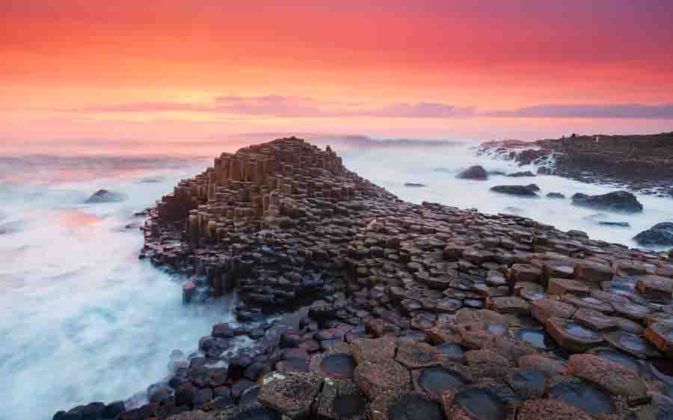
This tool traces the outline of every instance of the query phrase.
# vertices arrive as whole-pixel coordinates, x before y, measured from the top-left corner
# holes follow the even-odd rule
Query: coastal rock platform
[[[511,140],[487,142],[480,146],[481,152],[492,153],[515,161],[522,165],[535,164],[540,167],[539,173],[548,173],[592,183],[616,183],[625,185],[631,189],[646,192],[651,192],[670,197],[673,193],[673,132],[649,135],[574,135],[557,139],[548,139],[529,142]]]
[[[190,279],[184,290],[185,301],[195,300],[200,290],[211,296],[236,294],[238,325],[218,324],[199,343],[199,353],[173,361],[171,379],[148,389],[148,403],[108,418],[133,419],[464,419],[673,418],[673,286],[673,253],[645,251],[594,240],[577,231],[564,232],[529,219],[511,215],[491,215],[432,203],[410,204],[348,170],[329,147],[324,151],[297,138],[284,138],[216,157],[213,166],[191,179],[182,181],[150,211],[145,227],[145,245],[141,256],[164,268],[186,274]],[[253,340],[253,346],[237,352],[234,344],[244,336]],[[77,409],[55,414],[54,419],[80,419]],[[105,418],[101,412],[85,418]]]

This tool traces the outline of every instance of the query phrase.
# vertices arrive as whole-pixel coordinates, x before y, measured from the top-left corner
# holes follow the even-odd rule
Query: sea
[[[129,404],[141,404],[148,386],[168,376],[170,355],[196,353],[199,338],[210,333],[213,323],[232,322],[233,299],[226,298],[186,305],[182,303],[181,285],[187,279],[164,271],[137,257],[144,241],[142,235],[143,211],[169,192],[180,179],[195,175],[212,163],[212,157],[224,151],[231,152],[247,142],[238,138],[237,142],[213,141],[198,146],[166,147],[105,144],[93,148],[81,147],[0,150],[0,352],[0,387],[3,397],[0,407],[0,420],[50,419],[55,412],[93,401],[125,400]],[[595,185],[549,175],[511,179],[503,174],[536,169],[477,153],[478,141],[377,140],[364,137],[315,136],[310,139],[323,148],[327,143],[342,156],[345,166],[410,202],[430,201],[490,213],[507,213],[528,217],[564,230],[583,230],[593,238],[634,247],[633,235],[659,222],[673,221],[673,198],[636,194],[645,209],[641,214],[625,214],[597,211],[571,205],[570,200],[545,198],[547,192],[601,194],[620,188],[615,185]],[[489,192],[493,185],[537,183],[541,190],[539,198],[524,198]],[[462,170],[477,163],[493,173],[486,181],[463,180],[455,176]],[[87,203],[87,199],[101,188],[123,195],[122,201],[107,203]],[[599,222],[627,222],[629,226],[606,226]]]

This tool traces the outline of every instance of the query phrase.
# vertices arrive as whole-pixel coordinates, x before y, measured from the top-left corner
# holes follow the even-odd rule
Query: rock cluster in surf
[[[240,300],[235,313],[246,326],[219,324],[199,342],[199,352],[187,358],[175,357],[171,379],[148,389],[149,404],[122,413],[120,419],[166,418],[242,419],[305,418],[336,419],[522,419],[606,418],[673,416],[673,305],[673,255],[632,249],[587,238],[583,232],[566,232],[514,215],[491,215],[430,203],[408,204],[344,168],[336,154],[288,137],[220,156],[204,173],[182,182],[151,211],[146,224],[144,256],[154,263],[192,276],[186,294],[196,287],[208,288],[214,295],[236,292]],[[233,343],[246,336],[254,340],[254,346],[236,354]],[[290,313],[278,321],[267,320],[271,313]],[[70,420],[69,413],[58,413],[54,418]]]

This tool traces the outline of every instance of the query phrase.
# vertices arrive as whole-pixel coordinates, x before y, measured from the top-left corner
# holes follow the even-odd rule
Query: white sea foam
[[[136,182],[141,178],[90,179],[86,182],[13,184],[0,185],[0,201],[3,205],[3,225],[18,226],[0,235],[0,387],[4,393],[0,416],[1,420],[32,419],[49,419],[55,411],[96,400],[108,402],[129,397],[166,376],[171,351],[178,348],[188,354],[196,349],[199,337],[209,333],[212,324],[231,319],[229,308],[220,301],[205,305],[182,306],[180,281],[138,259],[137,255],[142,245],[142,234],[136,229],[125,229],[127,223],[143,220],[132,216],[135,211],[145,208],[171,189],[179,178],[195,172],[206,163],[184,166],[163,174],[151,174],[156,182]],[[82,204],[88,196],[99,188],[106,188],[126,194],[129,198],[122,203]]]

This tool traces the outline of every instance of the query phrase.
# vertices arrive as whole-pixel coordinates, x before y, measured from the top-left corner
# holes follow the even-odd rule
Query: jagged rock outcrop
[[[531,419],[542,413],[558,413],[557,418],[626,418],[645,412],[666,416],[673,411],[667,396],[671,348],[673,255],[625,248],[512,215],[491,215],[430,203],[408,204],[344,168],[336,154],[289,137],[220,156],[211,169],[180,184],[151,211],[145,227],[146,243],[143,255],[159,265],[183,272],[218,296],[235,290],[241,300],[236,312],[243,325],[216,324],[211,334],[199,340],[199,353],[187,359],[172,361],[175,368],[167,384],[170,394],[122,414],[120,419],[167,417],[199,408],[211,419],[277,418],[394,418],[420,412],[427,418],[466,418]],[[256,344],[235,354],[235,341],[246,335]],[[270,322],[264,314],[298,309],[277,322]],[[613,369],[623,381],[604,377]]]

